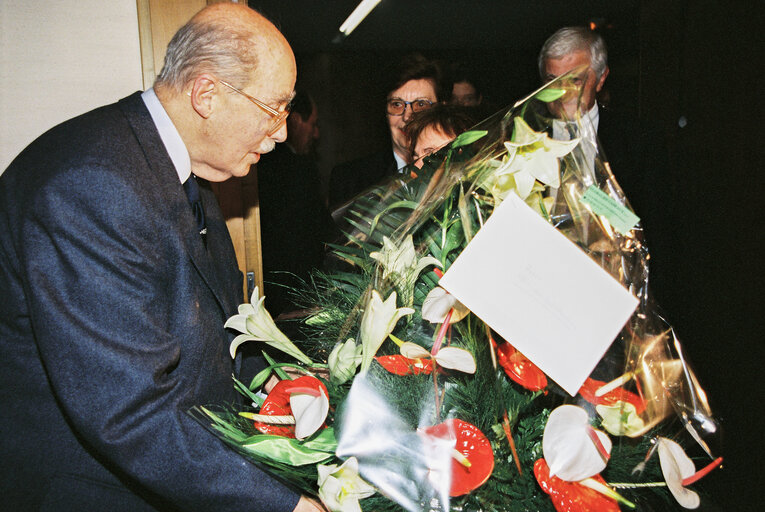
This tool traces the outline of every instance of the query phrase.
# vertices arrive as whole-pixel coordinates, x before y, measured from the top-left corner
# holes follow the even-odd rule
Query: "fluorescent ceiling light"
[[[375,7],[379,4],[380,0],[362,0],[359,4],[343,23],[338,30],[346,36],[348,36]]]

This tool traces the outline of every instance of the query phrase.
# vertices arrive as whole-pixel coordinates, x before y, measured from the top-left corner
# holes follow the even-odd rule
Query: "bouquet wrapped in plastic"
[[[579,94],[565,75],[461,135],[425,160],[424,166],[383,184],[359,198],[348,211],[348,243],[333,248],[340,264],[334,272],[321,274],[295,294],[310,313],[293,343],[276,327],[257,291],[225,326],[241,333],[232,344],[232,356],[243,341],[260,340],[280,352],[266,355],[270,365],[250,383],[234,382],[252,405],[237,411],[206,405],[191,413],[232,446],[305,492],[318,495],[330,510],[576,511],[697,507],[700,499],[692,483],[722,462],[712,450],[716,427],[703,392],[689,366],[673,330],[655,310],[648,288],[648,254],[639,224],[601,152],[587,119],[568,119],[569,140],[555,140],[549,106],[566,95]],[[278,384],[263,386],[276,373]]]

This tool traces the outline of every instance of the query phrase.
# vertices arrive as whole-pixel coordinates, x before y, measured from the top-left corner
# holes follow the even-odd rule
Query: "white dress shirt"
[[[158,98],[153,88],[148,88],[142,95],[142,99],[146,106],[159,133],[161,139],[169,155],[177,173],[181,183],[185,183],[191,174],[191,166],[189,153],[179,133]]]

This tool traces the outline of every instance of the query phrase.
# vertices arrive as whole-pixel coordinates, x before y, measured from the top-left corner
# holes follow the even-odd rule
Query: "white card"
[[[495,211],[438,283],[447,290],[569,393],[574,396],[635,310],[638,300],[607,272],[529,207],[515,194],[511,193]]]

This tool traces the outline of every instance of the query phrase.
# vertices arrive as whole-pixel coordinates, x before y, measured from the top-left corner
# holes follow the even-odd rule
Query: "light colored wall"
[[[0,142],[0,174],[25,146],[46,130],[62,121],[101,105],[113,102],[143,87],[140,56],[136,0],[116,0],[105,2],[101,0],[0,0]]]

